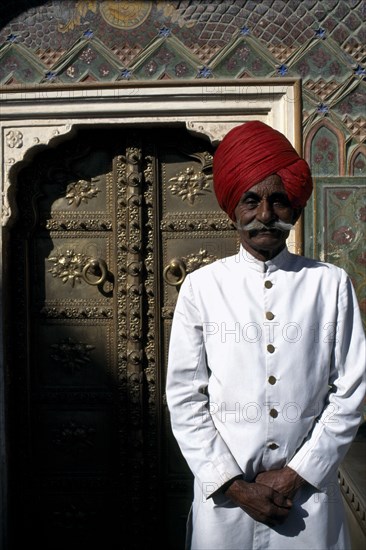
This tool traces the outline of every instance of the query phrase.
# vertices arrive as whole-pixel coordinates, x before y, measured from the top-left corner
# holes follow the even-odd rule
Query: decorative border
[[[357,493],[354,489],[352,484],[349,478],[341,468],[338,473],[338,477],[342,494],[346,501],[349,506],[353,512],[353,517],[356,519],[365,535],[366,537],[366,511],[363,503],[361,499]]]

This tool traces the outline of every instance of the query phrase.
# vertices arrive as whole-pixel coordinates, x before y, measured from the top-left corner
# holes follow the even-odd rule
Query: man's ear
[[[292,209],[294,210],[293,211],[292,222],[294,225],[298,220],[300,217],[302,213],[303,209],[302,207],[296,207]]]

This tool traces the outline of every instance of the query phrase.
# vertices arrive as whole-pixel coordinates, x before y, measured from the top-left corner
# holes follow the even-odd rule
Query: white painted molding
[[[190,132],[206,136],[215,144],[233,127],[246,121],[256,119],[263,121],[285,134],[294,145],[299,149],[300,122],[299,118],[301,89],[297,79],[267,79],[262,81],[252,79],[232,82],[214,81],[210,80],[189,82],[183,84],[159,82],[149,83],[144,82],[136,88],[129,83],[106,87],[38,88],[0,90],[1,165],[2,169],[1,196],[1,226],[7,225],[12,213],[9,205],[8,194],[12,183],[12,175],[17,173],[16,165],[28,160],[40,145],[48,145],[52,140],[68,133],[78,126],[117,125],[163,125],[184,124]]]
[[[1,131],[2,135],[1,141],[3,146],[2,157],[2,188],[1,193],[2,197],[1,208],[1,225],[4,226],[10,218],[11,214],[8,198],[8,193],[11,182],[11,169],[16,167],[17,163],[22,162],[26,159],[28,153],[35,152],[39,146],[46,145],[54,138],[70,132],[72,125],[56,123],[42,124],[33,121],[29,123],[19,126],[10,126],[2,125]]]

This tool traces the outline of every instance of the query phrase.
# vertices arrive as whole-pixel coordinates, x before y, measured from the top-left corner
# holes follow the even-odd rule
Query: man
[[[357,301],[349,277],[338,267],[292,254],[286,249],[286,239],[312,192],[312,181],[309,167],[282,134],[259,121],[251,121],[231,130],[216,150],[213,167],[215,192],[219,203],[236,225],[241,243],[239,254],[215,262],[188,275],[181,287],[172,324],[167,377],[167,397],[173,432],[194,476],[194,497],[187,532],[187,547],[193,550],[312,549],[350,549],[336,470],[355,436],[361,417],[360,413],[365,392],[365,342]]]

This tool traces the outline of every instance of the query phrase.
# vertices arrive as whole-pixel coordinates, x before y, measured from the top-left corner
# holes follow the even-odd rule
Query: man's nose
[[[275,219],[275,215],[272,204],[268,200],[264,198],[265,199],[262,199],[257,208],[257,216],[256,214],[257,219],[263,223],[268,223],[274,220]]]

